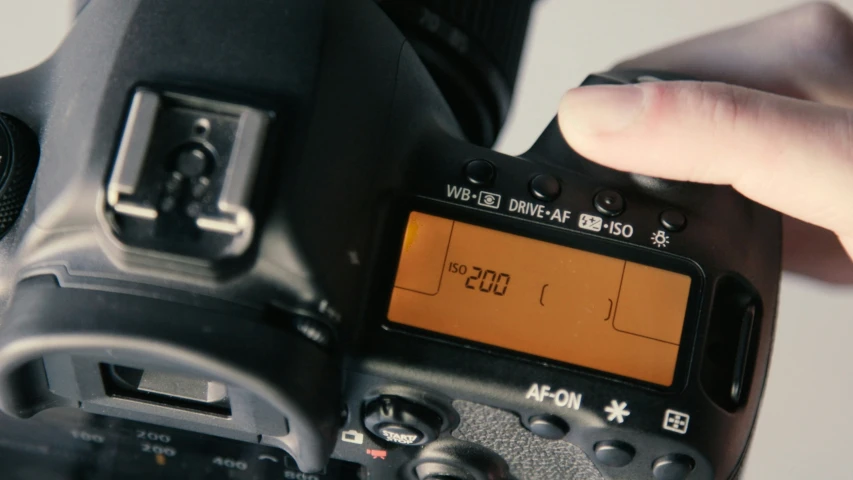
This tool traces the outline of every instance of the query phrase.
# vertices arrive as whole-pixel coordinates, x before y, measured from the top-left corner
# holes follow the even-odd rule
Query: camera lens
[[[505,120],[515,83],[533,0],[521,0],[509,2],[499,2],[492,0],[461,1],[447,0],[389,0],[381,2],[381,6],[403,32],[418,54],[447,100],[469,141],[482,146],[492,146]]]
[[[33,134],[20,122],[10,117],[0,114],[0,239],[4,236],[17,219],[26,200],[35,172],[38,156],[38,145]]]

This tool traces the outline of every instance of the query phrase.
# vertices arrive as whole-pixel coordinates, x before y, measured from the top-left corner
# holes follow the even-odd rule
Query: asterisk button
[[[620,402],[616,400],[612,400],[610,405],[604,408],[604,412],[608,413],[607,420],[611,422],[615,420],[620,424],[624,422],[624,417],[629,416],[631,412],[627,410],[627,402]]]

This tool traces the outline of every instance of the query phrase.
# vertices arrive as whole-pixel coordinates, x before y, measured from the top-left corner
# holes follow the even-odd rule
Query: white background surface
[[[853,326],[853,288],[834,288],[789,275],[783,279],[776,339],[769,380],[751,451],[743,477],[747,480],[832,479],[853,480],[850,433],[853,429]],[[609,0],[599,2],[586,0],[540,0],[532,20],[513,108],[498,148],[509,153],[524,152],[554,116],[556,107],[565,90],[582,82],[588,73],[605,70],[619,61],[700,33],[759,17],[799,3],[788,0]],[[837,2],[849,12],[853,12],[853,0]]]
[[[770,378],[744,479],[748,480],[767,479],[853,479],[849,432],[853,431],[853,387],[850,372],[853,365],[853,289],[834,288],[789,275],[783,281],[779,321]],[[798,3],[788,0],[611,0],[605,1],[541,0],[534,14],[514,106],[498,149],[515,154],[527,149],[555,113],[556,106],[564,90],[580,83],[589,72],[604,70],[619,60],[698,33],[737,23]],[[39,62],[56,48],[72,15],[69,0],[0,0],[0,75],[18,71]],[[853,0],[843,0],[838,3],[853,12]]]

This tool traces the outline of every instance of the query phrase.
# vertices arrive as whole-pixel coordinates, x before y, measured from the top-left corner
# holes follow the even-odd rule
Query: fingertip
[[[563,97],[560,104],[560,111],[565,120],[567,127],[573,131],[595,135],[619,132],[630,126],[634,122],[644,106],[644,90],[637,85],[596,85],[579,87],[568,91]]]
[[[581,155],[588,158],[595,153],[595,140],[592,136],[581,133],[577,116],[573,114],[573,90],[570,90],[563,95],[560,101],[557,116],[558,124],[562,135],[567,144],[575,151]]]
[[[571,99],[569,98],[573,90],[569,90],[561,97],[558,108],[557,117],[559,128],[564,138],[570,145],[574,144],[575,137],[569,113],[571,109]]]
[[[608,140],[630,127],[638,118],[644,107],[644,91],[636,85],[595,85],[575,88],[565,93],[560,102],[558,112],[558,123],[564,138],[570,146],[582,155],[598,160]]]

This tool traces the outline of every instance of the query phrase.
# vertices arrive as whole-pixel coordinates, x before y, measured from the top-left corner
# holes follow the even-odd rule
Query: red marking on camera
[[[387,456],[387,451],[385,450],[373,450],[369,449],[365,452],[370,455],[375,459],[378,459],[385,460]]]

